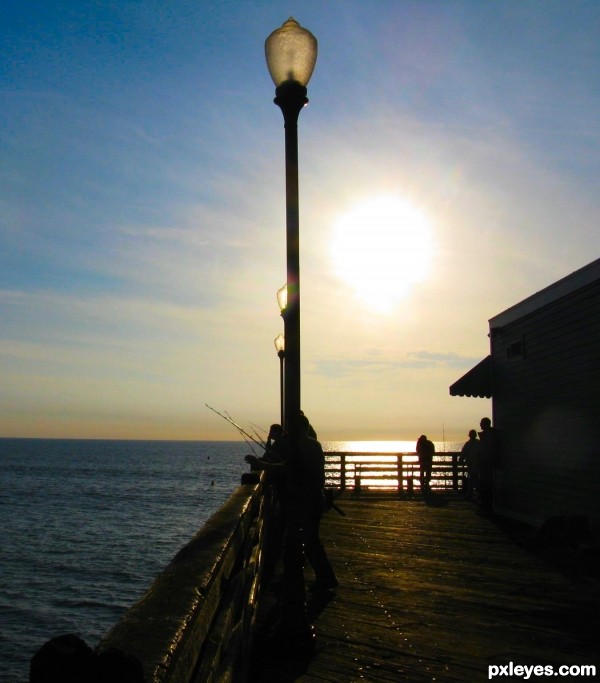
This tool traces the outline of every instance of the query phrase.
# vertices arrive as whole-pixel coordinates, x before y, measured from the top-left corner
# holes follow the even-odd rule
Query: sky
[[[279,420],[279,363],[272,340],[284,330],[275,294],[285,282],[285,194],[283,121],[264,59],[264,39],[291,15],[318,38],[319,54],[308,90],[309,103],[299,117],[302,404],[321,439],[413,439],[423,432],[434,440],[462,440],[492,408],[489,400],[449,396],[448,386],[489,353],[488,319],[600,256],[600,4],[595,1],[366,0],[238,1],[176,0],[7,0],[0,13],[0,436],[165,439],[237,439],[235,430],[204,406],[208,404],[257,431]]]

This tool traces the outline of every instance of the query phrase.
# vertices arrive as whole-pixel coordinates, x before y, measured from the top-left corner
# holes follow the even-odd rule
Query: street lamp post
[[[287,299],[283,310],[285,343],[284,390],[284,407],[285,425],[288,435],[288,458],[291,464],[297,457],[299,440],[298,423],[301,408],[300,313],[298,151],[297,121],[300,112],[307,103],[307,85],[315,66],[317,54],[317,39],[291,17],[282,26],[271,33],[265,41],[265,53],[268,69],[276,87],[274,103],[279,106],[283,114],[285,130],[286,230]],[[282,635],[297,639],[314,640],[314,631],[306,615],[302,541],[300,531],[291,519],[294,515],[292,506],[288,506],[286,537],[284,551],[284,589],[282,618],[279,629]],[[288,478],[288,487],[293,484]]]
[[[265,43],[265,52],[268,68],[276,87],[276,96],[274,101],[282,110],[285,128],[286,213],[287,302],[284,314],[286,349],[285,378],[285,411],[288,432],[293,442],[295,435],[295,417],[300,413],[300,281],[299,248],[298,149],[297,124],[299,113],[308,102],[306,86],[315,67],[317,52],[317,41],[312,34],[290,17],[282,26],[271,33]]]
[[[284,335],[280,334],[275,338],[274,343],[280,363],[280,412],[281,418],[280,423],[283,427],[285,423],[284,398],[284,369],[285,347],[285,339]]]

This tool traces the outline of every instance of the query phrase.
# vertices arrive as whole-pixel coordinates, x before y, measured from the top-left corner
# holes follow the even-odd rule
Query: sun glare
[[[340,215],[334,223],[331,244],[331,252],[335,274],[354,291],[354,296],[374,311],[390,312],[409,292],[412,285],[426,278],[430,270],[433,250],[431,225],[426,215],[411,203],[397,196],[385,195],[364,200]]]

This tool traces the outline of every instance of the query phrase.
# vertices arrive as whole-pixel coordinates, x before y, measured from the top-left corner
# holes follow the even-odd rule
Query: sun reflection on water
[[[367,453],[382,454],[391,454],[404,453],[415,454],[416,450],[416,437],[415,440],[358,440],[336,441],[324,441],[322,445],[325,452]],[[460,451],[463,444],[458,442],[434,442],[435,450],[438,454],[445,452],[453,452]]]
[[[331,451],[358,453],[395,453],[415,453],[415,441],[370,441],[366,440],[360,441],[350,441],[330,441],[324,442],[323,447],[326,452]]]

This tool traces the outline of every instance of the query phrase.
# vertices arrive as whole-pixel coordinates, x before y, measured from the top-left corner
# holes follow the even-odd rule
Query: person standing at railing
[[[286,441],[286,435],[281,425],[277,424],[273,424],[270,428],[263,455],[260,459],[253,455],[249,455],[245,456],[245,461],[251,465],[251,469],[256,470],[266,470],[268,473],[268,483],[273,484],[278,493],[278,498],[282,498],[285,494],[285,479]]]
[[[315,430],[309,421],[308,428],[308,436],[313,439],[318,440],[317,434]],[[302,416],[304,416],[304,413],[301,409],[300,414]]]
[[[464,485],[464,495],[469,500],[473,500],[476,494],[479,490],[479,455],[480,443],[478,439],[476,430],[473,429],[468,432],[469,440],[463,445],[460,456],[460,461],[466,465],[467,471],[467,476]]]
[[[329,591],[337,586],[338,582],[319,535],[320,522],[326,506],[324,489],[325,483],[325,458],[321,443],[309,435],[314,432],[306,415],[300,414],[298,421],[298,450],[296,459],[288,464],[288,512],[290,519],[287,532],[293,534],[299,531],[306,555],[315,574],[314,591]]]
[[[307,556],[315,575],[314,591],[329,591],[337,587],[338,582],[319,535],[320,522],[326,507],[325,490],[325,458],[321,443],[309,435],[314,431],[303,412],[298,418],[298,451],[280,462],[270,462],[264,458],[259,459],[251,455],[246,455],[245,459],[254,469],[263,469],[270,473],[280,477],[285,476],[287,483],[285,498],[286,538],[284,545],[284,563],[297,564],[299,573],[298,579],[303,581],[302,574],[302,554]]]
[[[245,455],[245,461],[250,464],[252,470],[263,470],[267,473],[265,493],[270,497],[271,506],[270,513],[270,532],[272,540],[271,546],[275,550],[270,558],[269,571],[274,567],[283,546],[284,532],[286,523],[287,487],[286,467],[287,449],[286,434],[281,424],[271,424],[263,455],[260,459],[254,455]]]
[[[266,444],[265,445],[265,451],[262,459],[267,462],[280,463],[285,460],[285,434],[283,428],[280,424],[273,424],[270,428]]]
[[[499,442],[498,431],[491,424],[490,418],[485,417],[480,420],[481,433],[479,431],[480,443],[479,459],[480,469],[480,489],[481,507],[486,512],[491,513],[493,509],[494,481],[494,470],[497,466],[497,462],[499,450]]]
[[[420,477],[421,491],[426,492],[430,490],[430,483],[432,475],[433,458],[435,453],[435,448],[433,442],[428,439],[426,435],[421,435],[417,441],[416,446],[416,451],[418,456],[420,468]]]

